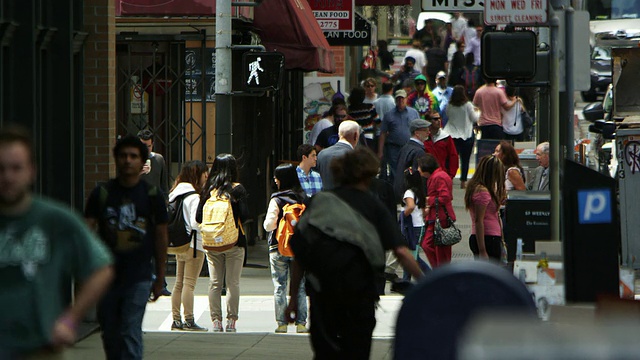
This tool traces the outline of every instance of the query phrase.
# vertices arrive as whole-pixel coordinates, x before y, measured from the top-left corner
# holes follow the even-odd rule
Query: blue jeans
[[[278,325],[286,325],[287,323],[285,311],[287,306],[287,284],[289,276],[289,272],[293,258],[289,257],[283,256],[276,250],[269,253],[272,279],[274,286],[275,315]],[[298,293],[298,310],[296,324],[306,324],[307,318],[307,303],[305,287],[305,280],[303,276]]]
[[[152,281],[141,281],[131,284],[116,284],[109,289],[100,302],[97,309],[98,318],[101,328],[104,351],[108,360],[117,359],[143,359],[142,322],[152,284]]]
[[[384,145],[384,158],[389,167],[389,175],[387,179],[393,185],[396,174],[396,168],[398,164],[399,157],[402,146],[395,145],[389,144]],[[402,177],[402,174],[398,175]]]
[[[470,158],[472,153],[475,140],[474,135],[468,139],[454,138],[454,143],[460,159],[460,181],[467,181],[470,161]]]

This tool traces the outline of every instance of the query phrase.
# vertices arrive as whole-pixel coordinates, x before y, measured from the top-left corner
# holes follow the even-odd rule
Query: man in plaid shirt
[[[296,169],[300,183],[307,196],[310,197],[319,192],[322,191],[322,180],[318,172],[311,169],[316,166],[317,156],[315,148],[308,144],[301,144],[297,150],[297,155],[300,162]]]

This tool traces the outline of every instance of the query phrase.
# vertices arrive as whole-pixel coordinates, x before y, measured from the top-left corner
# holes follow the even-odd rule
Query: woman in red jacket
[[[452,205],[453,194],[452,189],[452,179],[444,170],[440,168],[435,157],[429,153],[418,159],[418,169],[421,175],[427,179],[427,192],[425,214],[426,212],[426,223],[425,234],[423,239],[421,245],[426,254],[432,268],[450,263],[451,259],[451,246],[436,246],[433,239],[436,214],[436,198],[438,202],[437,215],[443,227],[448,227],[447,213],[454,222],[456,218]]]

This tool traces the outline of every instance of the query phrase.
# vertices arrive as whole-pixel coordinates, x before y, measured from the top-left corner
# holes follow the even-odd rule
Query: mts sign
[[[451,12],[455,11],[462,12],[482,12],[484,9],[484,4],[487,0],[422,0],[421,5],[423,11],[438,11]]]

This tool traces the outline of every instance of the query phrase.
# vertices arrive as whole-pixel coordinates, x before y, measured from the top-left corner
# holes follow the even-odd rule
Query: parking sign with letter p
[[[611,193],[610,189],[590,189],[588,190],[578,190],[578,197],[579,223],[585,224],[612,223]]]

